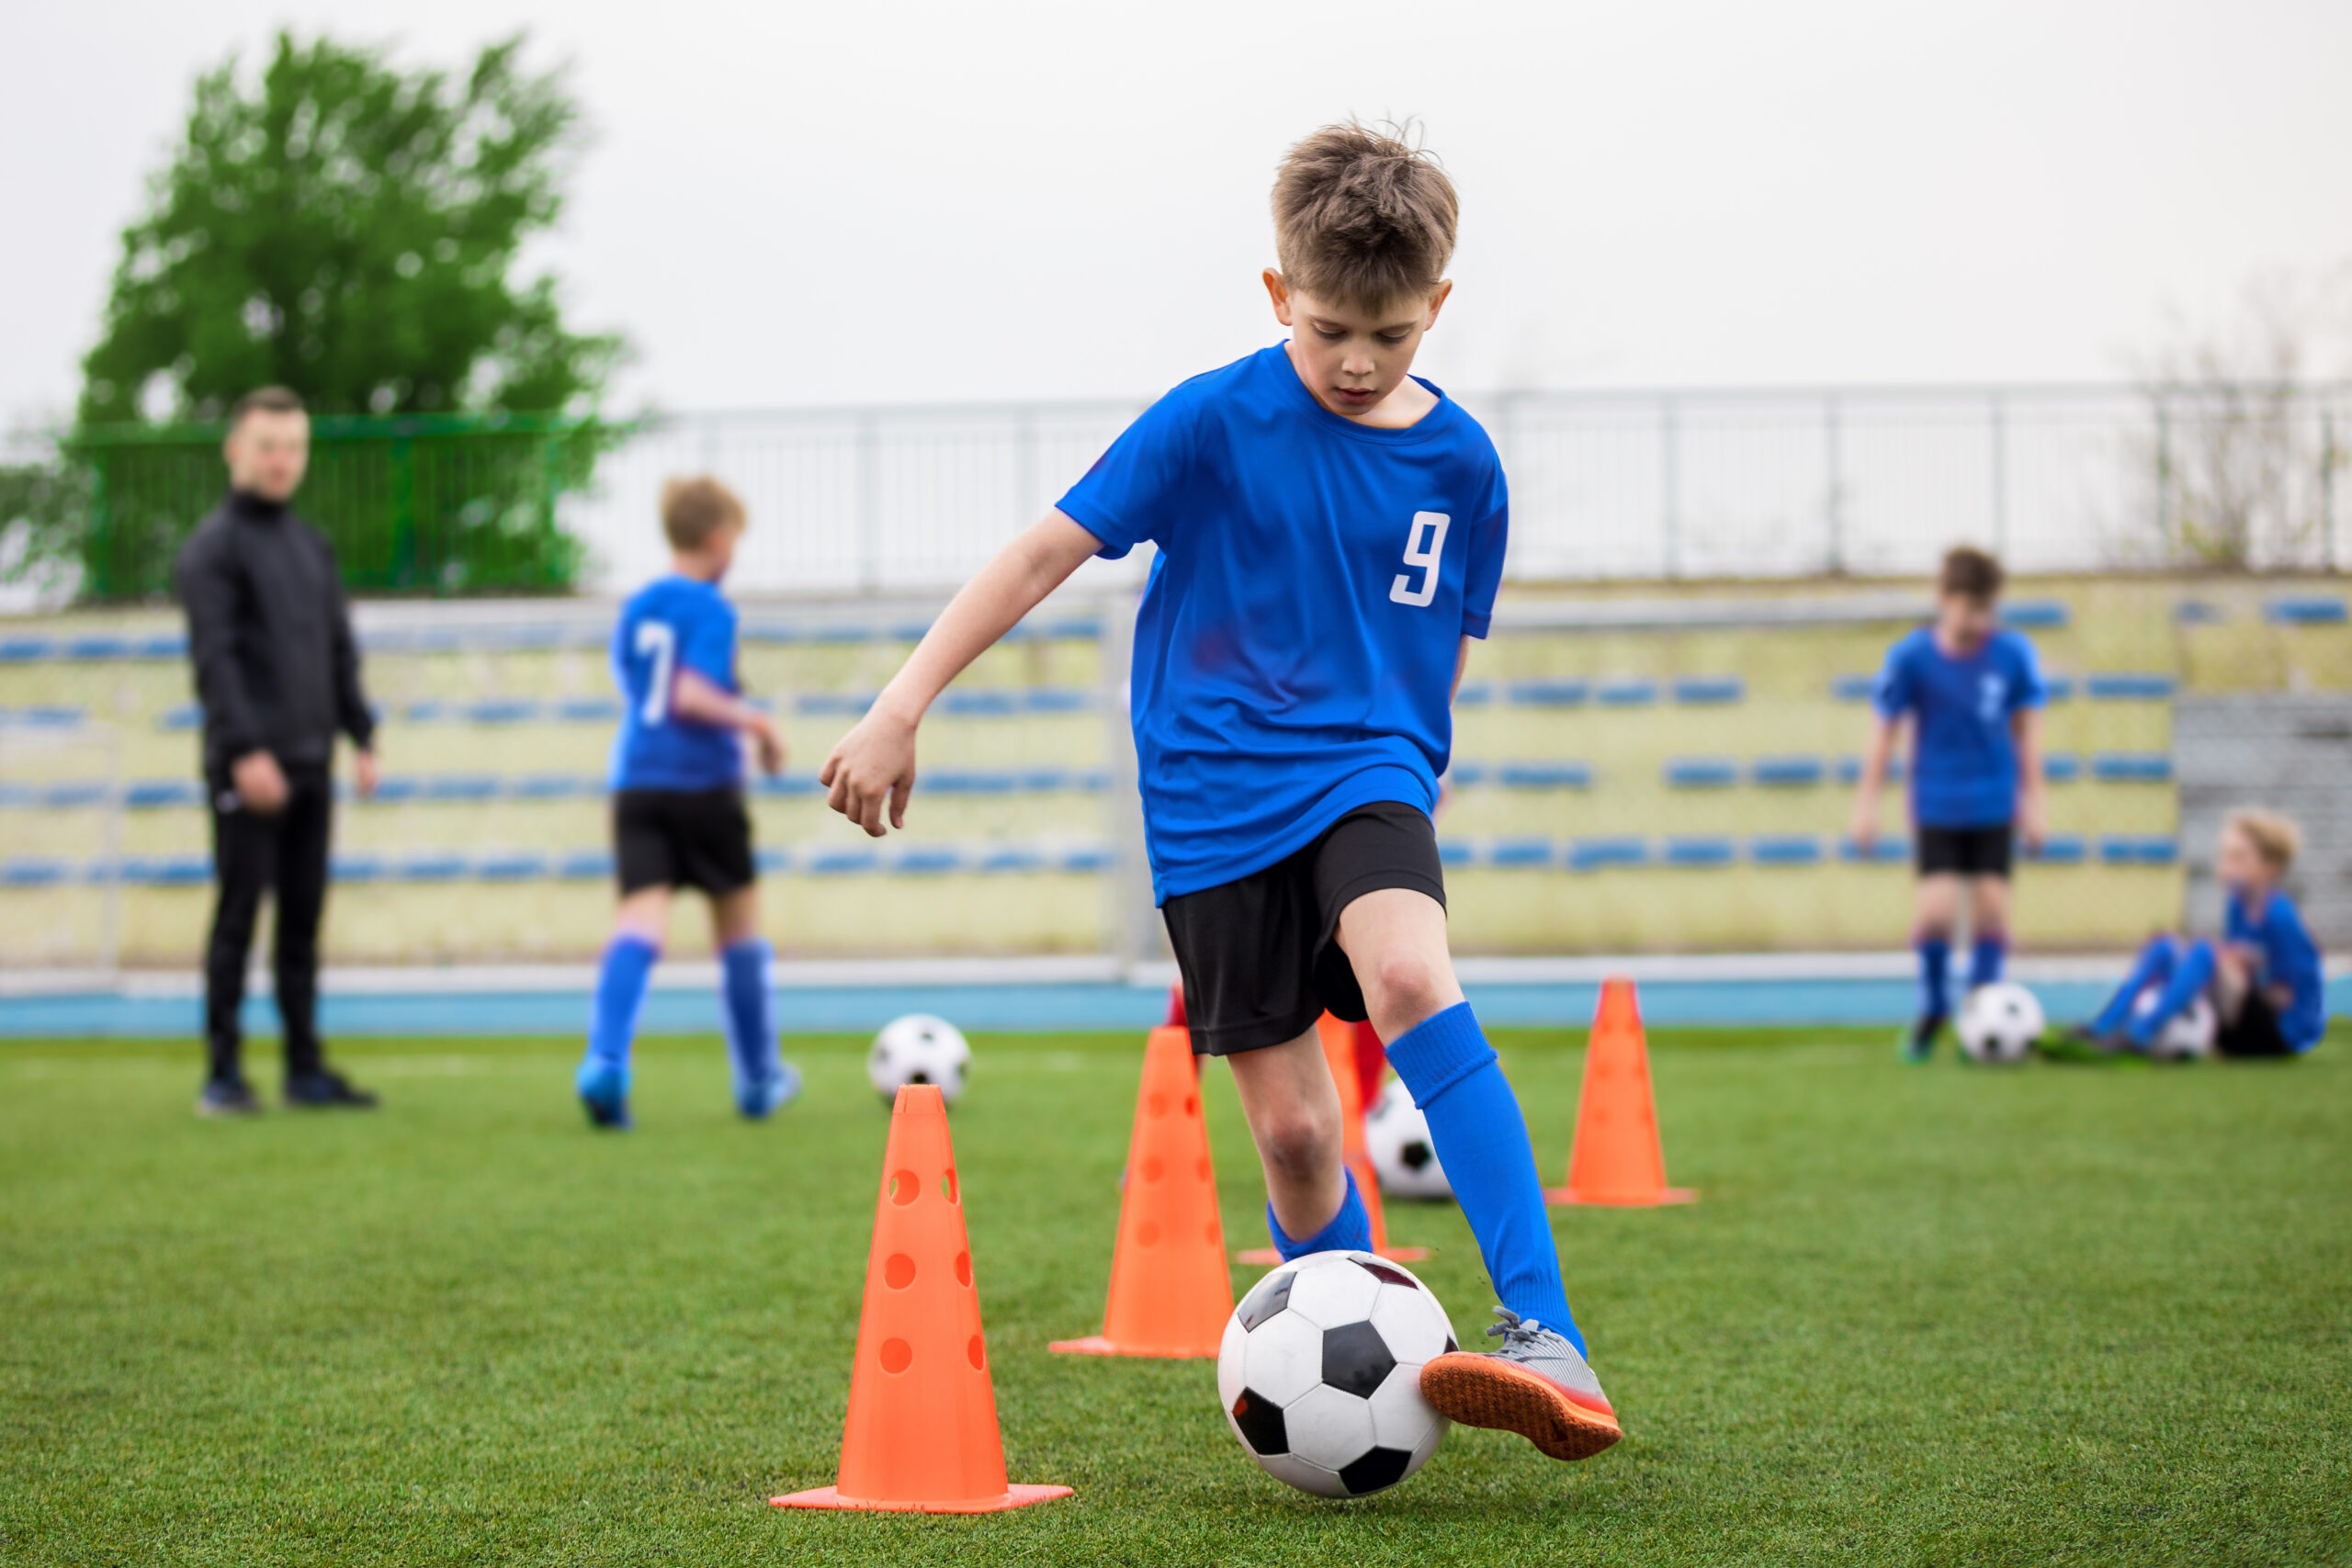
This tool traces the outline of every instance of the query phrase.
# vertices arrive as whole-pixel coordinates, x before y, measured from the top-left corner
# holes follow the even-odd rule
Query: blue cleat
[[[800,1071],[790,1063],[778,1061],[776,1072],[756,1082],[737,1081],[736,1099],[740,1112],[749,1120],[763,1120],[797,1099],[801,1091],[803,1082]]]
[[[601,1129],[628,1130],[634,1125],[627,1104],[630,1079],[628,1069],[592,1060],[582,1062],[575,1076],[575,1087],[592,1125]]]

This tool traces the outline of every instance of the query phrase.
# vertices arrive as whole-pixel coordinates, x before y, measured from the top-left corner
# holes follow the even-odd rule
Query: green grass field
[[[1672,1177],[1703,1190],[1688,1209],[1555,1212],[1570,1290],[1629,1439],[1583,1466],[1553,1465],[1513,1438],[1457,1430],[1420,1476],[1374,1500],[1340,1505],[1288,1493],[1246,1462],[1216,1412],[1212,1365],[1055,1358],[1045,1342],[1098,1326],[1141,1044],[1136,1038],[986,1037],[954,1130],[1012,1478],[1073,1484],[1076,1498],[978,1519],[782,1513],[764,1498],[832,1479],[886,1122],[850,1040],[797,1042],[811,1091],[775,1125],[735,1121],[716,1041],[655,1041],[641,1060],[636,1134],[591,1136],[568,1096],[571,1049],[549,1043],[419,1041],[347,1045],[342,1060],[389,1100],[380,1115],[198,1122],[194,1046],[12,1043],[0,1058],[0,1559],[9,1563],[1198,1563],[2276,1562],[2352,1562],[2352,1067],[2339,1041],[2295,1065],[2152,1070],[1899,1068],[1881,1036],[1814,1032],[1659,1035],[1653,1055]],[[1521,1032],[1501,1040],[1552,1179],[1564,1168],[1582,1056],[1572,1035]],[[1487,1321],[1477,1254],[1452,1207],[1396,1206],[1394,1236],[1440,1249],[1422,1270],[1469,1340]],[[1227,1077],[1213,1067],[1208,1101],[1229,1236],[1255,1245],[1261,1194]]]

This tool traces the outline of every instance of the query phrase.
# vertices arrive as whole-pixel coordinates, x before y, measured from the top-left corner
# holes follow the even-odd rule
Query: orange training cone
[[[1426,1247],[1392,1247],[1388,1244],[1377,1176],[1370,1159],[1364,1134],[1355,1027],[1326,1012],[1318,1021],[1317,1032],[1340,1100],[1343,1133],[1343,1163],[1354,1176],[1366,1213],[1374,1253],[1399,1261],[1417,1261],[1428,1258]],[[1248,1250],[1237,1255],[1238,1262],[1272,1265],[1281,1261],[1279,1252],[1267,1248]]]
[[[899,1089],[890,1126],[836,1485],[772,1498],[776,1506],[941,1513],[989,1513],[1070,1495],[1069,1486],[1008,1484],[944,1099],[936,1085],[910,1085]]]
[[[1645,1206],[1690,1202],[1698,1196],[1693,1190],[1668,1188],[1643,1032],[1633,981],[1621,977],[1605,980],[1589,1047],[1566,1186],[1545,1194],[1553,1203]]]
[[[1148,1036],[1102,1334],[1052,1344],[1057,1352],[1180,1358],[1216,1357],[1234,1303],[1205,1126],[1187,1030],[1162,1026]]]

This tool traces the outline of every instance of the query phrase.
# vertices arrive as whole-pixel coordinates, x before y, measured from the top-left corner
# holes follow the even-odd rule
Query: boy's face
[[[1939,639],[1947,649],[1965,652],[1982,646],[1991,636],[1997,623],[1997,604],[1992,600],[1949,593],[1939,597],[1937,627]]]
[[[1269,268],[1262,276],[1280,323],[1292,329],[1292,359],[1304,382],[1328,410],[1345,418],[1362,418],[1374,411],[1405,382],[1423,336],[1433,325],[1452,286],[1442,282],[1427,299],[1373,307],[1322,299],[1289,289],[1280,273]]]
[[[730,567],[744,526],[741,523],[727,523],[715,529],[706,540],[702,552],[712,570],[712,581],[722,578]]]
[[[229,433],[222,446],[232,489],[275,502],[286,502],[300,486],[306,472],[310,427],[307,415],[300,411],[250,410]]]
[[[2225,886],[2237,891],[2267,886],[2273,879],[2273,872],[2252,841],[2240,830],[2225,828],[2220,838],[2216,859],[2216,876]]]

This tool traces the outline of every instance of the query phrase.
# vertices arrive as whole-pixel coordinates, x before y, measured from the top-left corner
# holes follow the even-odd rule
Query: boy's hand
[[[787,755],[787,748],[773,720],[763,714],[751,728],[756,750],[756,760],[762,771],[772,777],[781,773]]]
[[[1860,849],[1868,852],[1875,846],[1878,837],[1878,803],[1874,800],[1863,799],[1857,802],[1852,814],[1849,828],[1850,840]]]
[[[835,745],[820,773],[820,782],[829,787],[828,804],[877,839],[886,835],[883,820],[886,810],[890,828],[903,829],[905,808],[915,777],[915,725],[875,708]]]
[[[2018,826],[2020,837],[2029,853],[2039,853],[2046,838],[2046,803],[2039,791],[2027,791],[2019,799]]]

